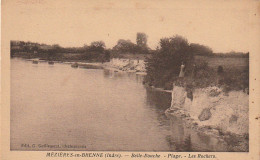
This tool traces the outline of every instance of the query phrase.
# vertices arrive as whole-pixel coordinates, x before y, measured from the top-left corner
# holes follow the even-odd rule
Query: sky
[[[139,1],[131,0],[132,1],[102,0],[58,0],[54,1],[44,0],[2,0],[5,27],[10,29],[9,36],[12,40],[19,40],[51,44],[58,44],[64,47],[79,47],[85,44],[89,44],[93,41],[103,40],[108,48],[112,48],[116,44],[119,39],[128,39],[135,43],[137,32],[145,32],[148,36],[148,46],[154,49],[158,44],[160,38],[172,36],[178,34],[188,39],[189,43],[197,43],[209,46],[215,52],[221,52],[238,51],[247,52],[249,47],[250,14],[249,7],[243,1],[195,1],[170,1],[164,0],[160,1],[150,0]]]

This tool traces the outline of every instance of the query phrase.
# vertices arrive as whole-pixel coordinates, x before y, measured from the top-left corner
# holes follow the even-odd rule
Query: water
[[[167,118],[163,112],[170,106],[171,94],[142,86],[143,77],[134,73],[113,72],[108,70],[73,68],[69,65],[56,63],[53,65],[43,62],[36,64],[32,64],[32,62],[19,59],[11,59],[11,150],[72,150],[105,151],[225,151],[230,148],[223,142],[215,138],[191,130],[185,127],[182,121],[176,117]],[[73,146],[69,148],[63,145],[70,145]]]

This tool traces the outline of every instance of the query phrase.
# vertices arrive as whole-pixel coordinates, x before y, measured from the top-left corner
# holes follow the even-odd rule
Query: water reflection
[[[113,70],[105,69],[104,68],[103,73],[104,77],[109,78],[115,79],[122,78],[123,78],[127,75],[124,73]]]
[[[111,70],[105,69],[103,70],[103,74],[105,78],[109,78],[111,74]]]
[[[197,151],[228,151],[227,145],[224,141],[220,141],[220,140],[214,137],[205,134],[205,133],[198,131],[196,131],[187,127],[186,126],[184,121],[177,117],[171,116],[169,116],[170,122],[170,126],[171,134],[166,137],[166,139],[168,142],[170,147],[175,150],[180,152],[185,151],[190,151],[188,152]]]
[[[115,70],[105,69],[104,68],[103,73],[104,77],[107,78],[117,79],[118,78],[126,79],[135,80],[136,83],[138,83],[142,84],[144,76],[144,75],[133,73],[135,72],[124,72]]]

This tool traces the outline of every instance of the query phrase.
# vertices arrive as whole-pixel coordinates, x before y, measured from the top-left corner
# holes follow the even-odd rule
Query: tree
[[[192,51],[194,55],[204,55],[209,56],[207,55],[212,55],[213,53],[212,49],[207,46],[202,45],[194,43],[192,43],[190,44],[191,50]]]
[[[91,47],[96,47],[96,48],[100,47],[101,48],[105,48],[106,47],[104,42],[102,41],[93,41],[95,42],[91,42]]]
[[[91,42],[91,44],[89,48],[91,51],[103,52],[105,50],[105,46],[106,47],[104,42],[102,41],[93,41],[95,42]]]
[[[52,46],[53,50],[58,52],[58,51],[62,50],[61,49],[60,45],[56,44],[55,44],[53,45]]]
[[[166,38],[162,38],[160,41],[160,46],[156,53],[152,54],[152,56],[146,60],[147,62],[146,66],[147,74],[145,80],[148,83],[157,87],[165,87],[166,84],[170,84],[171,87],[172,83],[178,76],[182,62],[184,63],[186,67],[188,72],[191,65],[191,63],[193,59],[193,55],[190,49],[190,47],[188,41],[183,37],[177,35],[172,37]]]
[[[32,47],[33,51],[38,51],[39,49],[39,48],[36,44]]]
[[[115,51],[121,53],[125,53],[130,52],[128,53],[133,53],[137,50],[134,49],[136,49],[136,45],[129,40],[119,39],[117,43],[118,44],[114,46],[113,49]]]
[[[84,44],[83,47],[85,49],[87,49],[89,47],[88,44]]]
[[[142,33],[138,32],[136,38],[136,42],[137,46],[142,47],[147,47],[147,35],[144,33]]]
[[[105,59],[106,61],[110,61],[110,52],[111,51],[107,50],[105,52]]]
[[[149,49],[147,45],[147,40],[148,36],[144,33],[137,33],[136,42],[137,43],[137,47],[136,49],[138,53],[148,53],[149,51]]]

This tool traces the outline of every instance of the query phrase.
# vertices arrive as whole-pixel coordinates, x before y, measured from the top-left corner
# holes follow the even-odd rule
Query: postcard
[[[2,0],[1,55],[1,153],[3,160],[44,159],[168,159],[197,160],[201,159],[224,160],[234,159],[239,160],[258,160],[260,154],[259,141],[259,99],[260,7],[259,1],[250,0],[244,1],[213,1],[145,0],[141,1],[135,0],[96,0]]]

